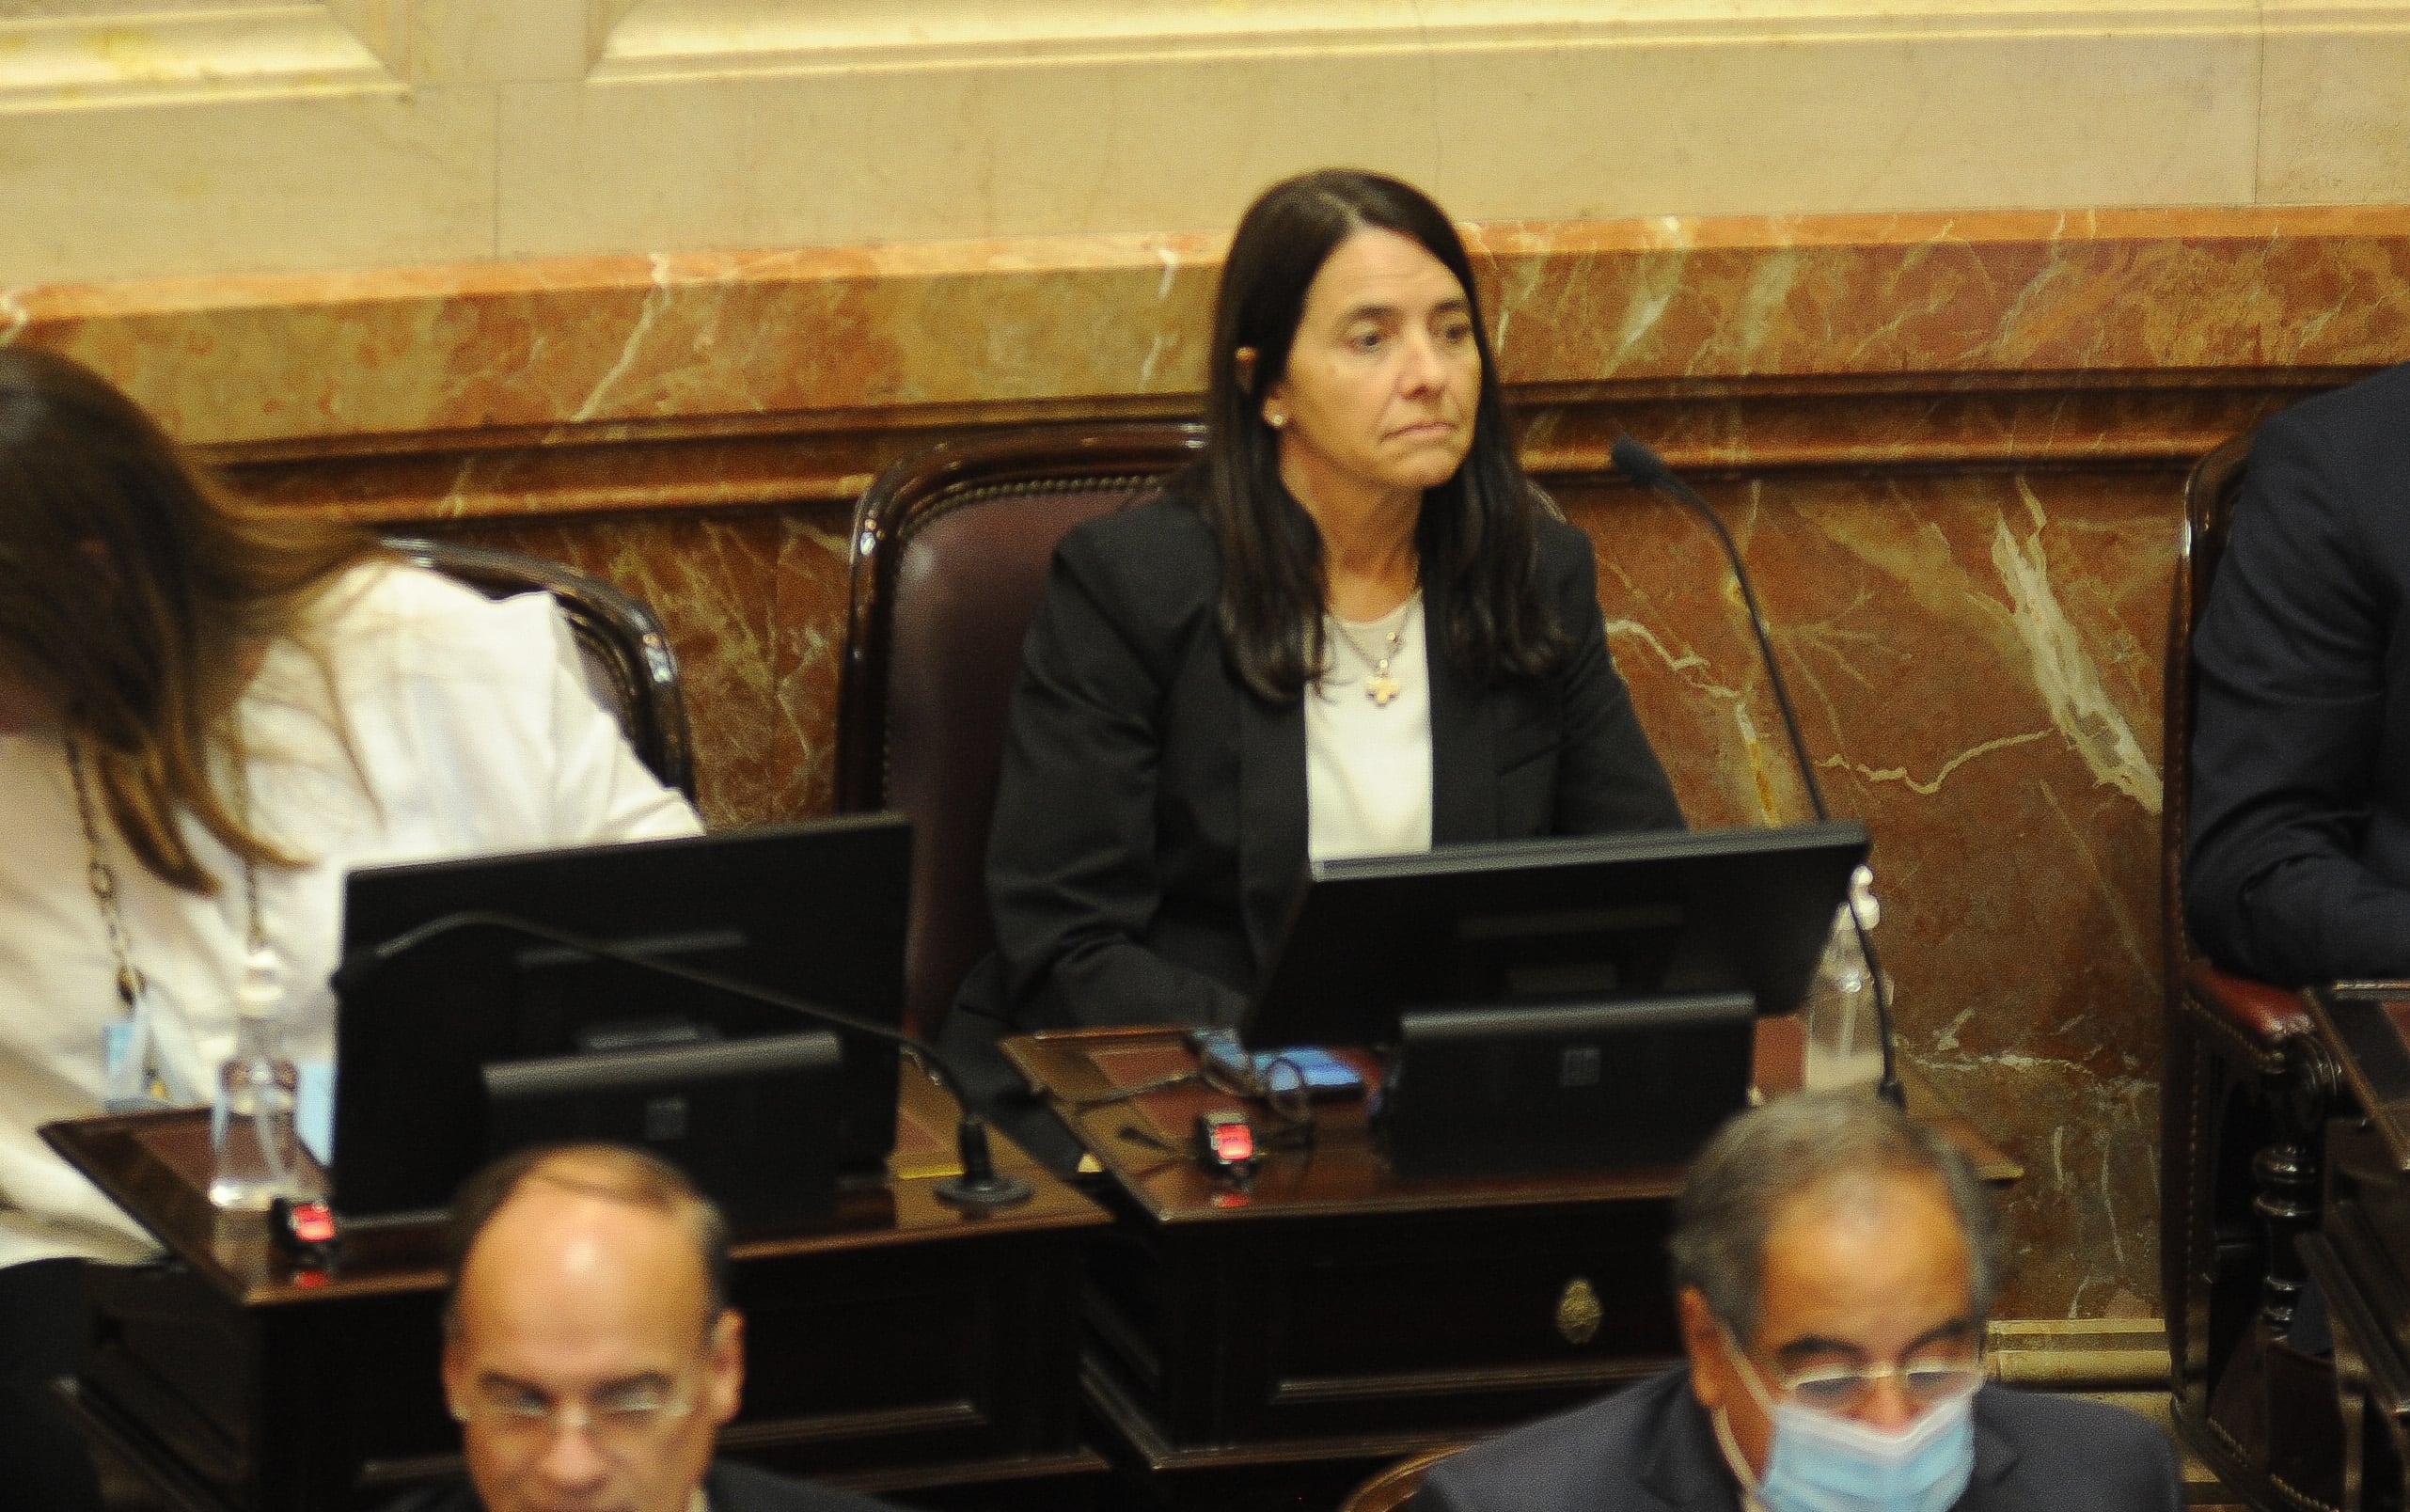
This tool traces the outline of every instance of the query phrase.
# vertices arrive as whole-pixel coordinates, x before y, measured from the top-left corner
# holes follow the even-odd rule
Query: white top
[[[497,602],[426,571],[378,560],[352,570],[319,605],[307,638],[326,651],[325,663],[291,640],[273,646],[240,708],[251,769],[250,815],[262,832],[310,860],[299,870],[259,869],[262,924],[292,992],[285,1013],[287,1052],[299,1061],[333,1055],[333,1001],[326,982],[338,955],[343,876],[355,866],[699,831],[691,807],[651,777],[588,688],[580,656],[552,599],[536,594]],[[40,1142],[39,1124],[102,1110],[103,1029],[123,1016],[61,741],[55,732],[0,738],[0,1267],[66,1254],[123,1263],[156,1252],[150,1236]],[[244,956],[245,904],[239,861],[193,824],[186,827],[197,856],[224,884],[215,897],[197,897],[160,883],[129,852],[102,813],[105,851],[117,873],[133,959],[149,980],[163,1070],[205,1094],[230,1047]],[[329,673],[357,765],[325,716]]]
[[[1377,622],[1354,622],[1325,615],[1327,668],[1304,696],[1309,856],[1315,859],[1426,851],[1430,848],[1432,795],[1430,685],[1419,591]],[[1366,684],[1382,655],[1388,655],[1387,676],[1397,689],[1385,704],[1375,702]]]

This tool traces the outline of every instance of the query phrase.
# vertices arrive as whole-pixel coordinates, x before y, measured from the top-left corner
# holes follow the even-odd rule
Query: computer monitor
[[[1417,1172],[1621,1167],[1678,1161],[1747,1098],[1756,1016],[1791,1012],[1802,1000],[1869,838],[1861,823],[1833,822],[1781,828],[1646,832],[1446,847],[1412,855],[1315,862],[1240,1034],[1256,1050],[1301,1045],[1376,1046],[1393,1052],[1381,1119],[1398,1168]]]
[[[781,1076],[790,1094],[809,1086],[823,1057],[796,1040],[827,1028],[790,1011],[551,945],[496,925],[444,930],[339,984],[332,1200],[346,1221],[413,1220],[442,1212],[461,1181],[507,1145],[548,1133],[608,1132],[571,1105],[666,1076],[701,1106],[750,1075],[773,1079],[750,1090],[760,1116],[732,1136],[723,1116],[716,1135],[769,1142],[761,1158],[801,1161],[797,1180],[814,1160],[866,1173],[879,1169],[894,1144],[898,1069],[896,1047],[866,1034],[840,1032],[833,1112],[825,1095],[800,1110],[772,1083]],[[880,815],[740,829],[701,836],[361,869],[347,879],[343,936],[347,960],[438,920],[471,911],[509,916],[901,1028],[910,858],[909,821]],[[818,1113],[833,1132],[834,1151],[795,1149],[799,1119]],[[657,1098],[635,1104],[647,1116],[687,1114]]]
[[[1870,848],[1864,825],[1847,820],[1776,828],[1648,831],[1450,846],[1415,854],[1315,861],[1240,1033],[1250,1047],[1395,1044],[1398,1015],[1406,1009],[1748,992],[1758,1014],[1787,1014],[1801,1001],[1851,875]]]

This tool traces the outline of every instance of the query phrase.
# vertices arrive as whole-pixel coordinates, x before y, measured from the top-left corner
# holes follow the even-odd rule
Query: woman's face
[[[1262,410],[1268,422],[1278,420],[1283,478],[1308,506],[1335,490],[1421,493],[1452,478],[1472,446],[1482,367],[1467,293],[1445,265],[1414,241],[1386,229],[1364,228],[1339,244],[1310,284],[1285,372],[1264,396]]]

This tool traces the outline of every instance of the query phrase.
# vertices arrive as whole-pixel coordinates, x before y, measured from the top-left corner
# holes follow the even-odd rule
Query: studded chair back
[[[1203,449],[1201,426],[1146,425],[1106,429],[1047,429],[939,447],[890,467],[861,497],[853,529],[850,615],[841,679],[837,800],[843,811],[900,811],[914,820],[914,887],[906,961],[906,1023],[934,1036],[964,977],[994,944],[984,878],[985,853],[1012,691],[1018,678],[1024,639],[1042,597],[1055,543],[1075,524],[1130,505]]]

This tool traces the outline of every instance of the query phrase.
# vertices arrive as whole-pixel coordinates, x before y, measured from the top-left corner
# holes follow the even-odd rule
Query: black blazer
[[[1028,638],[1004,752],[986,874],[1000,958],[972,974],[959,1005],[1016,1029],[1114,1023],[1235,1024],[1271,947],[1306,863],[1305,735],[1302,703],[1273,704],[1248,692],[1228,668],[1217,625],[1219,554],[1203,515],[1169,494],[1074,528],[1058,546],[1044,603]],[[1564,669],[1553,677],[1474,686],[1454,670],[1441,644],[1426,638],[1432,681],[1433,843],[1682,826],[1680,811],[1607,651],[1588,537],[1552,517],[1539,522],[1540,588],[1574,644]],[[1443,623],[1444,606],[1426,602],[1426,627]]]
[[[1433,1467],[1410,1506],[1416,1512],[1741,1512],[1740,1488],[1716,1441],[1710,1418],[1692,1394],[1685,1366],[1659,1375],[1603,1399],[1474,1446]],[[2135,1414],[2103,1405],[1986,1386],[1975,1396],[1975,1466],[1969,1485],[1953,1512],[2178,1512],[2183,1499],[2178,1463],[2166,1434]]]
[[[714,1461],[702,1483],[710,1512],[895,1512],[889,1504],[850,1493],[793,1481],[736,1462]],[[387,1506],[385,1512],[484,1512],[484,1504],[469,1482],[462,1480],[410,1494]]]
[[[2255,443],[2229,543],[2194,637],[2197,679],[2184,905],[2193,937],[2219,964],[2286,986],[2339,978],[2410,976],[2410,645],[2402,607],[2410,590],[2410,364],[2294,406],[2265,423]]]

